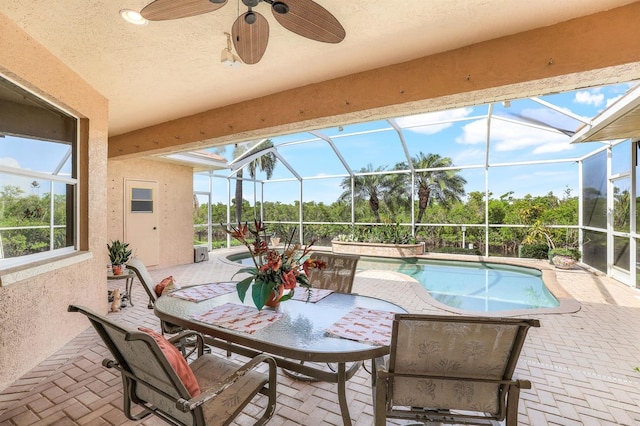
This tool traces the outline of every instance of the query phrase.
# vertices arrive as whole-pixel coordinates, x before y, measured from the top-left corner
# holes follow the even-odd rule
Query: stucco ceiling
[[[0,11],[53,53],[109,100],[109,134],[113,136],[180,117],[281,91],[408,60],[606,10],[634,2],[630,0],[540,0],[530,2],[509,0],[413,0],[393,1],[371,0],[316,0],[333,13],[344,26],[347,36],[341,44],[325,44],[303,38],[281,27],[273,17],[267,4],[259,4],[256,9],[266,17],[270,26],[270,37],[266,53],[259,64],[230,68],[220,64],[220,53],[226,45],[225,31],[229,32],[238,12],[238,0],[232,0],[220,10],[203,15],[171,21],[153,22],[140,28],[127,23],[119,17],[119,9],[141,10],[150,0],[0,0]]]

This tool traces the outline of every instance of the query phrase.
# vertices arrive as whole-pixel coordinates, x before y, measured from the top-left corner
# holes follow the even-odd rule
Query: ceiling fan
[[[344,39],[346,32],[338,20],[328,11],[313,0],[240,0],[249,10],[236,18],[232,28],[232,39],[237,54],[245,64],[254,64],[260,61],[267,47],[269,35],[269,25],[265,17],[252,9],[262,2],[270,4],[275,19],[285,28],[299,35],[317,41],[329,43],[339,43]],[[224,6],[228,0],[155,0],[143,8],[140,13],[146,19],[152,21],[158,21],[184,18],[203,14],[217,10]]]

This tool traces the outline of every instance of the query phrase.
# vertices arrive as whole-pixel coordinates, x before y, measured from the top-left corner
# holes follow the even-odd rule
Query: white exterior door
[[[158,218],[158,185],[156,181],[146,181],[125,179],[125,197],[124,226],[125,241],[130,244],[129,248],[133,251],[133,255],[141,259],[145,266],[159,265],[159,241]]]

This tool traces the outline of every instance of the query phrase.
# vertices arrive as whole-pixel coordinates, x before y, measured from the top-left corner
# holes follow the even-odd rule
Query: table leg
[[[339,405],[341,410],[341,414],[343,419],[343,424],[346,426],[351,426],[352,424],[347,403],[346,394],[346,371],[345,362],[340,362],[342,363],[338,363],[337,380],[337,385]]]
[[[125,289],[127,293],[129,301],[129,303],[132,307],[133,306],[135,305],[132,303],[132,292],[133,278],[127,278],[126,281],[125,285]]]

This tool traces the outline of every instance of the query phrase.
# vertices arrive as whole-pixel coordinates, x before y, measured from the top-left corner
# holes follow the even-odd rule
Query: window
[[[77,171],[77,148],[78,120],[18,86],[0,77],[0,267],[27,262],[53,253],[57,254],[74,250],[77,246],[76,215],[76,202],[78,190]]]
[[[153,213],[153,194],[151,188],[132,188],[131,205],[131,213]]]

